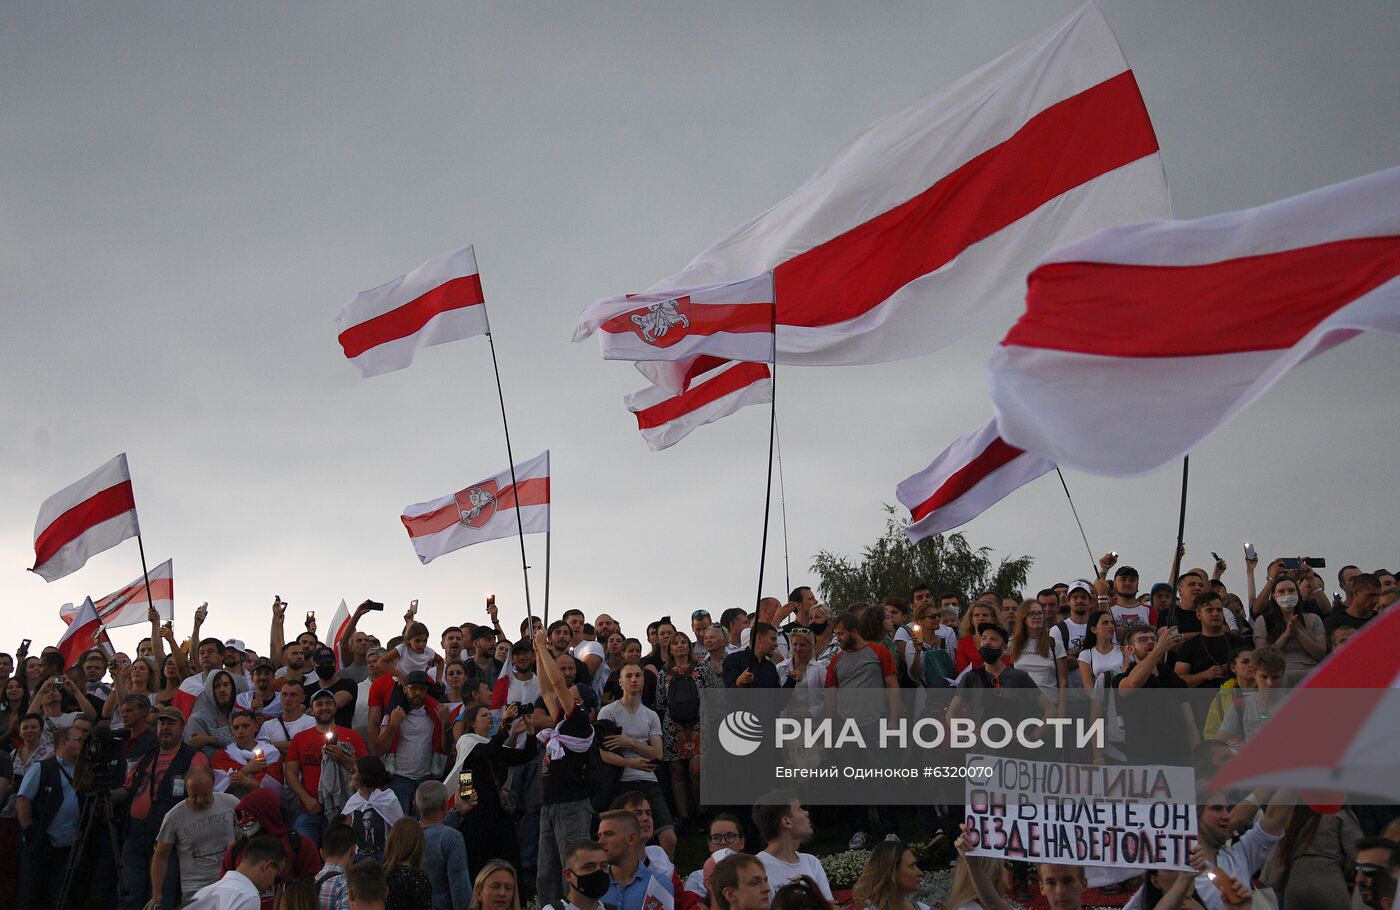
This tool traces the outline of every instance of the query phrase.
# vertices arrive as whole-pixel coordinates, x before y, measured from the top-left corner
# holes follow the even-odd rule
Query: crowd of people
[[[1202,784],[1263,723],[1284,692],[1325,660],[1346,660],[1346,640],[1398,597],[1394,573],[1342,567],[1335,597],[1307,560],[1274,560],[1257,582],[1257,560],[1247,558],[1243,593],[1227,590],[1224,564],[1179,572],[1143,591],[1138,571],[1102,557],[1097,577],[1057,584],[1023,600],[1011,592],[944,592],[922,585],[875,603],[830,610],[806,586],[746,609],[694,610],[684,626],[663,615],[632,636],[614,616],[569,610],[546,627],[538,617],[506,631],[491,598],[482,621],[429,630],[411,607],[398,634],[382,642],[359,626],[384,606],[364,601],[335,641],[321,641],[313,617],[293,639],[285,636],[286,603],[274,599],[268,652],[202,634],[204,607],[185,642],[152,611],[150,635],[129,655],[94,646],[70,667],[55,647],[0,654],[0,907],[239,908],[478,908],[516,910],[531,898],[558,910],[644,910],[657,904],[717,910],[829,910],[837,898],[817,857],[800,851],[816,827],[870,856],[849,900],[876,910],[928,910],[914,899],[928,862],[955,863],[948,910],[1013,907],[1033,879],[1054,909],[1078,907],[1087,879],[1081,867],[1012,863],[970,855],[960,806],[874,806],[824,813],[781,791],[751,807],[713,806],[701,802],[707,689],[786,689],[800,711],[818,715],[852,690],[885,689],[895,712],[900,689],[949,689],[953,713],[976,690],[1021,693],[1045,716],[1115,717],[1122,734],[1082,760],[1107,763],[1193,765]],[[1356,801],[1324,815],[1284,791],[1199,794],[1197,874],[1158,869],[1130,883],[1134,908],[1247,907],[1251,888],[1272,887],[1286,909],[1392,906],[1400,867],[1400,826],[1394,808]],[[1177,716],[1133,708],[1139,691],[1193,689]],[[703,837],[708,857],[698,869],[677,867],[678,843]],[[927,855],[916,855],[902,839],[917,830],[932,841]]]

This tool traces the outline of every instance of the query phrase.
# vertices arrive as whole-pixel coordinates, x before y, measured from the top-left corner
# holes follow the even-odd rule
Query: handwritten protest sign
[[[1196,843],[1195,782],[1192,768],[1148,765],[1107,767],[970,754],[967,765],[986,767],[991,773],[966,778],[966,824],[977,855],[1025,861],[1132,868],[1190,869],[1188,858]]]

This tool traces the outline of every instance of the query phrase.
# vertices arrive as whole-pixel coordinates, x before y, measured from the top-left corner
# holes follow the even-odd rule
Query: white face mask
[[[1276,595],[1276,601],[1280,607],[1286,610],[1291,610],[1295,608],[1299,602],[1299,598],[1297,594]]]

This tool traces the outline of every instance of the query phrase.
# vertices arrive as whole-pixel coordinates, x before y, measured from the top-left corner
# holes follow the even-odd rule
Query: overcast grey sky
[[[387,636],[410,597],[432,627],[481,617],[481,593],[497,591],[509,625],[524,615],[516,542],[493,541],[420,566],[397,518],[402,506],[452,492],[507,465],[485,338],[425,350],[411,369],[364,381],[339,353],[332,319],[347,299],[453,247],[475,244],[496,337],[517,459],[553,450],[553,610],[611,611],[635,634],[646,617],[753,603],[769,415],[755,407],[699,431],[666,453],[648,453],[620,399],[643,384],[634,370],[568,341],[577,312],[596,297],[636,290],[676,270],[717,237],[781,199],[870,121],[951,82],[1075,10],[1077,2],[754,3],[8,3],[0,11],[0,308],[0,590],[6,618],[0,649],[59,637],[58,604],[107,593],[140,573],[133,541],[52,585],[31,574],[33,522],[41,500],[125,449],[129,455],[150,564],[174,556],[180,631],[200,601],[211,603],[209,632],[264,648],[272,594],[328,619],[339,598],[386,600],[392,612],[369,628]],[[1139,80],[1158,134],[1178,218],[1249,207],[1397,164],[1400,141],[1400,7],[1389,0],[1258,4],[1108,0],[1102,5]],[[1400,470],[1400,350],[1392,339],[1360,338],[1303,366],[1192,456],[1188,563],[1226,554],[1237,587],[1244,539],[1268,556],[1303,552],[1369,567],[1398,565],[1393,487]],[[793,583],[804,582],[818,548],[853,554],[878,533],[896,484],[990,415],[984,363],[1004,323],[948,351],[882,366],[784,369],[778,381]],[[1095,551],[1116,549],[1150,581],[1165,576],[1174,539],[1179,473],[1174,468],[1134,481],[1067,475]],[[1089,570],[1060,485],[1047,475],[963,528],[974,544],[1036,557],[1032,589]],[[776,524],[766,589],[784,588],[780,527]],[[529,539],[537,599],[542,595],[543,537]],[[1134,414],[1104,414],[1105,433],[1134,433]]]

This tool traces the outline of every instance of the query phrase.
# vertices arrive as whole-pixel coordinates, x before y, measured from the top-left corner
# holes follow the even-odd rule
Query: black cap
[[[1130,577],[1139,577],[1139,572],[1133,567],[1125,565],[1118,568],[1114,574],[1114,579],[1125,576]]]
[[[403,683],[405,686],[414,685],[431,686],[431,680],[425,671],[420,670],[408,673]]]
[[[336,655],[334,650],[328,646],[323,645],[314,649],[312,653],[312,660],[313,664],[336,663]]]
[[[979,635],[989,631],[994,631],[1002,638],[1003,642],[1009,641],[1009,637],[1007,631],[1000,625],[993,623],[983,623],[976,628]]]
[[[335,697],[335,693],[331,689],[321,688],[316,691],[311,697],[310,701],[313,703],[324,696],[334,701]]]
[[[511,652],[512,656],[521,653],[533,653],[534,650],[532,644],[527,640],[521,640],[512,645]]]
[[[264,658],[260,658],[251,666],[251,672],[254,672],[265,669],[275,673],[277,667],[268,659]]]

